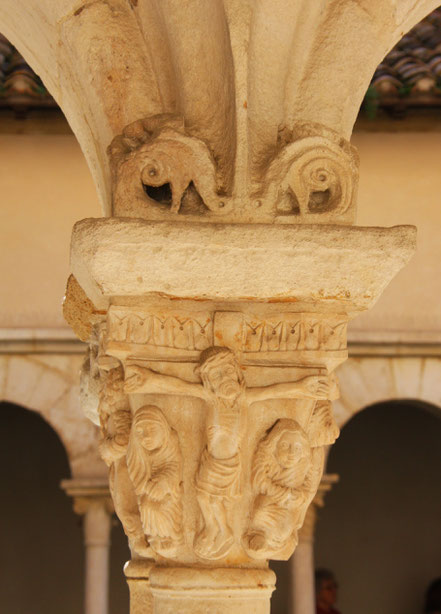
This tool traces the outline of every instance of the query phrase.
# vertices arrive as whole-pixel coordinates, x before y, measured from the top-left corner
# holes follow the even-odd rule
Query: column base
[[[150,585],[150,573],[154,565],[154,561],[150,560],[146,560],[134,559],[126,563],[124,567],[124,571],[129,588],[130,596],[130,614],[153,614],[153,598]]]
[[[218,568],[213,569],[157,567],[151,570],[150,579],[151,589],[153,597],[155,614],[171,614],[177,612],[181,614],[239,614],[270,614],[270,599],[275,587],[275,573],[268,569],[238,569]]]

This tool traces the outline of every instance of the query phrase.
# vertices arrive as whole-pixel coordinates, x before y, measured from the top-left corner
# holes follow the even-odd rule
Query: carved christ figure
[[[198,370],[202,384],[193,383],[171,376],[159,374],[149,369],[127,364],[125,392],[132,393],[170,394],[196,397],[205,401],[207,405],[206,426],[206,442],[196,479],[198,501],[203,519],[203,526],[195,540],[195,551],[201,558],[218,559],[226,555],[234,541],[233,534],[228,522],[228,507],[241,492],[241,477],[240,446],[245,433],[248,407],[253,403],[270,399],[292,398],[303,399],[329,399],[330,387],[327,375],[308,376],[297,381],[247,389],[240,366],[233,352],[227,347],[212,346],[201,353]]]

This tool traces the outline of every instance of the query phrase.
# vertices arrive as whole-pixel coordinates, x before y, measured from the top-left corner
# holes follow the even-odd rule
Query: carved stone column
[[[74,498],[74,511],[84,517],[85,572],[85,614],[108,614],[109,568],[111,518],[113,513],[113,503],[109,496],[108,485],[102,481],[86,480],[64,480],[61,485],[68,495]]]
[[[316,494],[306,513],[304,524],[299,532],[299,542],[295,551],[290,560],[291,570],[292,604],[292,614],[316,614],[314,571],[315,569],[314,558],[314,542],[315,528],[317,517],[317,509],[324,506],[324,495],[331,490],[333,484],[338,481],[338,476],[334,474],[325,474],[322,478]]]
[[[110,487],[116,511],[127,535],[134,562],[127,570],[133,602],[132,614],[155,612],[267,613],[274,582],[268,559],[289,559],[299,540],[299,532],[321,480],[325,446],[332,444],[338,435],[330,402],[339,395],[334,369],[347,358],[346,329],[348,320],[375,301],[387,283],[410,257],[414,247],[414,228],[404,227],[385,229],[316,224],[322,204],[326,213],[324,221],[349,223],[356,181],[351,146],[320,129],[316,138],[305,128],[271,160],[258,200],[239,203],[212,186],[203,170],[210,162],[203,144],[182,134],[182,126],[162,117],[138,123],[113,143],[109,153],[115,160],[115,205],[121,214],[143,216],[148,219],[113,218],[78,221],[73,232],[71,257],[72,275],[68,286],[65,310],[69,322],[90,347],[83,374],[83,402],[91,418],[102,427],[101,454],[110,469]],[[154,187],[171,177],[172,199],[169,212],[154,200]],[[280,218],[295,193],[302,223],[294,224],[292,209],[284,224]],[[264,208],[258,224],[246,223],[252,207]],[[197,220],[193,215],[197,203],[206,203],[208,213]],[[277,202],[277,223],[264,223]],[[178,214],[183,206],[190,217]],[[184,191],[192,177],[192,189]]]

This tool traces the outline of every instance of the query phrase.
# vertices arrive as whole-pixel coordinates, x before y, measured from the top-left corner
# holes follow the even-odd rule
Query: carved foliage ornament
[[[221,216],[224,221],[268,221],[296,223],[300,222],[319,223],[326,222],[353,223],[355,214],[355,202],[358,178],[358,159],[355,148],[333,130],[312,122],[297,122],[289,129],[280,126],[277,146],[271,155],[261,162],[259,173],[249,178],[248,198],[235,187],[226,185],[222,178],[227,174],[216,165],[215,157],[205,141],[189,133],[183,118],[172,114],[160,114],[134,122],[126,127],[121,135],[114,138],[108,149],[113,175],[113,213],[117,216],[141,217],[147,219],[167,219],[179,213],[185,219],[212,221]]]

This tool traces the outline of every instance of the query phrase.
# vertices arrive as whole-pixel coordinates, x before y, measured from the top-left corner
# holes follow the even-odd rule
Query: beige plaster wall
[[[95,190],[86,163],[73,135],[32,135],[0,134],[0,327],[64,327],[60,306],[68,273],[68,249],[72,225],[78,219],[101,215]],[[359,148],[361,164],[358,225],[375,225],[416,224],[419,230],[418,253],[409,266],[400,273],[371,312],[362,316],[352,326],[353,334],[362,335],[368,330],[379,331],[380,340],[385,329],[399,339],[403,330],[432,339],[441,337],[441,276],[440,272],[441,252],[440,228],[441,224],[441,172],[439,165],[441,150],[441,132],[406,132],[400,133],[356,132],[352,142]]]
[[[69,248],[71,227],[80,218],[99,216],[100,211],[94,186],[85,161],[76,139],[71,135],[30,135],[0,134],[0,327],[56,327],[65,326],[61,311],[61,304],[69,269]]]
[[[397,275],[373,309],[352,323],[352,331],[390,331],[397,339],[401,338],[400,331],[423,332],[424,339],[435,340],[434,330],[439,341],[441,334],[441,171],[439,160],[441,153],[441,132],[414,133],[410,132],[392,133],[358,132],[353,136],[353,142],[359,149],[361,162],[358,213],[357,224],[388,226],[400,224],[415,224],[418,228],[417,254],[410,263]]]

